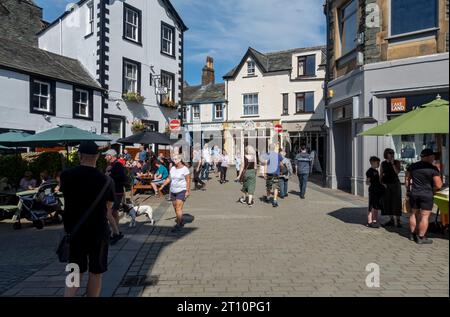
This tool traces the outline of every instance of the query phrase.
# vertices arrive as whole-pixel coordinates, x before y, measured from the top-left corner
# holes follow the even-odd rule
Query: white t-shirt
[[[170,171],[171,182],[170,191],[173,193],[179,193],[187,190],[187,187],[186,176],[191,174],[188,168],[184,166],[180,169],[175,168],[177,167],[172,167]]]
[[[206,149],[203,149],[203,154],[202,152],[203,158],[204,159],[206,163],[211,163],[211,153],[209,149],[208,148],[204,148]]]
[[[221,157],[222,167],[228,167],[229,165],[229,156],[227,155],[225,155]]]

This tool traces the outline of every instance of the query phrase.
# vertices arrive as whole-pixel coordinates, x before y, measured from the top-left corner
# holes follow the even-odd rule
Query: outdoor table
[[[141,177],[137,179],[138,181],[139,182],[135,185],[133,182],[132,191],[132,195],[135,195],[136,191],[140,189],[152,189],[151,183],[153,179],[151,176],[146,176],[148,177]]]
[[[438,206],[442,224],[444,227],[449,225],[449,197],[446,195],[441,193],[437,193],[434,197],[434,203]]]

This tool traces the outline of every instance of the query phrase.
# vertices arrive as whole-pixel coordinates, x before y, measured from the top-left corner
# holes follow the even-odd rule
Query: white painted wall
[[[71,84],[56,82],[56,116],[51,116],[49,121],[45,120],[44,115],[30,113],[30,86],[29,81],[30,79],[28,75],[2,69],[0,69],[0,83],[2,98],[0,98],[0,117],[1,119],[0,128],[10,129],[27,130],[39,132],[53,128],[61,124],[71,124],[81,129],[88,130],[95,128],[98,133],[100,132],[100,115],[101,95],[99,91],[94,92],[94,121],[89,121],[77,119],[73,119],[72,113],[73,105],[73,89]]]
[[[260,69],[256,67],[255,77],[248,77],[246,63],[234,79],[227,80],[228,87],[229,117],[229,121],[242,121],[248,119],[243,114],[243,94],[259,93],[259,117],[251,117],[252,120],[279,120],[281,117],[285,122],[294,121],[305,121],[313,119],[317,120],[324,119],[323,106],[324,108],[323,95],[323,80],[310,80],[292,81],[290,77],[290,73],[286,71],[267,74],[263,74]],[[307,114],[295,115],[296,94],[302,92],[315,92],[314,102],[315,100],[315,114]],[[319,67],[322,52],[320,51],[306,52],[299,54],[294,54],[292,58],[295,66],[298,56],[316,54],[316,72],[317,78],[325,79],[325,70]],[[289,93],[289,116],[282,116],[283,93]],[[296,72],[294,65],[292,72]]]
[[[96,72],[97,68],[97,25],[98,21],[97,14],[98,10],[97,7],[99,0],[92,0],[94,7],[94,32],[90,37],[84,38],[87,34],[88,8],[89,1],[78,7],[61,21],[45,31],[39,37],[39,48],[61,55],[73,58],[78,59],[89,72],[93,78],[97,78]]]
[[[224,102],[220,103],[216,103],[194,104],[189,104],[185,107],[187,107],[187,114],[185,123],[188,124],[192,124],[192,123],[196,124],[201,123],[205,124],[214,123],[222,123],[226,121],[226,107]],[[215,120],[213,111],[215,110],[215,105],[218,104],[222,104],[223,110],[223,119],[219,120]],[[192,107],[195,106],[199,106],[200,108],[200,120],[193,121],[192,114]]]

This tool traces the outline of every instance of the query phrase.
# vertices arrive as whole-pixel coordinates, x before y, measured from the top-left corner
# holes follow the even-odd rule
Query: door
[[[334,124],[333,135],[334,139],[335,157],[335,172],[337,183],[337,188],[347,192],[351,192],[352,164],[352,124],[350,120],[345,122],[337,123]]]

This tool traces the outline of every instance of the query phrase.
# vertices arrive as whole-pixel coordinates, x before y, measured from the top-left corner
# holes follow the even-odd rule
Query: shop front
[[[205,144],[209,144],[210,147],[216,145],[223,149],[224,145],[224,125],[219,123],[215,124],[191,124],[186,126],[188,132],[190,136],[190,142],[191,146],[196,144],[200,144],[202,148]]]

